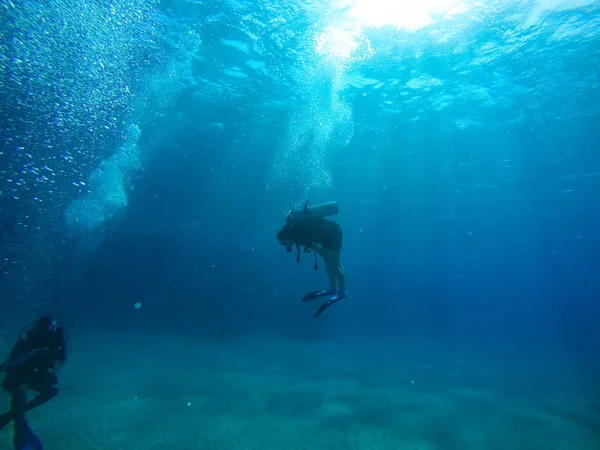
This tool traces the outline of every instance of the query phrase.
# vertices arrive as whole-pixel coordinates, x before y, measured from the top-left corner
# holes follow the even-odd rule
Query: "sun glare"
[[[330,26],[316,38],[316,49],[317,53],[332,59],[341,60],[349,59],[357,51],[363,30],[369,28],[382,28],[388,26],[401,30],[412,31],[417,31],[440,20],[449,19],[467,12],[470,8],[461,0],[331,0],[331,7],[339,13],[335,27]]]
[[[392,26],[398,29],[403,29],[411,31],[415,31],[425,27],[435,22],[433,15],[447,17],[466,12],[468,8],[462,0],[351,0],[344,3],[347,10],[347,17],[363,27],[371,27],[380,28],[384,26]]]

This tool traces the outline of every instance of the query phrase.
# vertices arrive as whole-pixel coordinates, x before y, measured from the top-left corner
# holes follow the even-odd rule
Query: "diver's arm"
[[[41,352],[48,352],[51,350],[47,348],[42,348],[40,349],[34,349],[26,353],[19,356],[16,356],[10,359],[1,365],[0,366],[0,370],[13,370],[18,367],[30,360],[33,356]]]
[[[28,342],[24,339],[20,338],[14,345],[9,354],[6,362],[0,364],[0,372],[1,372],[7,369],[11,369],[14,361],[19,361],[22,357],[28,353]]]
[[[9,360],[20,357],[30,351],[31,349],[29,345],[30,343],[27,339],[19,338],[17,342],[14,345],[9,354],[8,359]]]

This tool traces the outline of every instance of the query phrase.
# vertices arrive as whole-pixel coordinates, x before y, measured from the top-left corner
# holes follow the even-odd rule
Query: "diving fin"
[[[332,295],[337,294],[335,290],[330,289],[328,290],[316,290],[306,295],[302,298],[303,302],[305,302],[318,298],[330,295]]]
[[[338,294],[328,300],[322,304],[313,317],[316,318],[325,311],[328,307],[337,302],[347,297],[347,296],[346,292],[342,294]]]
[[[40,440],[33,432],[23,415],[19,417],[15,418],[15,428],[13,440],[13,443],[15,450],[43,450],[43,446]]]
[[[334,303],[340,300],[332,300],[330,299],[328,300],[322,304],[313,317],[316,318],[321,314],[330,306]]]

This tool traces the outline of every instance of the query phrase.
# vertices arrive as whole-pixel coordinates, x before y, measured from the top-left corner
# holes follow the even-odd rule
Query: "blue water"
[[[7,353],[21,326],[49,311],[69,327],[72,353],[64,371],[65,388],[56,399],[33,412],[30,422],[48,448],[323,448],[334,449],[599,448],[600,314],[600,208],[600,2],[587,0],[484,1],[284,0],[274,1],[194,0],[39,1],[11,0],[0,3],[0,345]],[[298,263],[274,239],[288,212],[308,200],[313,204],[337,200],[344,241],[342,255],[349,297],[313,320],[318,303],[301,303],[304,293],[328,287],[324,267],[315,272],[311,254]],[[0,449],[11,441],[2,431]],[[192,416],[186,403],[198,405]]]

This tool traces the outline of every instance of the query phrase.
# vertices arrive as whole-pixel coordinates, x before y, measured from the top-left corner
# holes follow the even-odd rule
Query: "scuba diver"
[[[58,394],[58,381],[56,373],[66,363],[66,332],[64,327],[58,325],[57,320],[50,316],[42,316],[36,322],[26,333],[22,334],[13,347],[6,362],[0,365],[0,372],[6,371],[5,379],[0,386],[12,396],[11,400],[10,411],[0,415],[0,430],[14,419],[14,444],[16,449],[42,449],[41,444],[29,427],[24,416],[26,412],[45,403]],[[28,402],[26,396],[28,389],[38,391],[38,395]]]
[[[342,246],[342,227],[334,221],[323,218],[332,215],[336,215],[338,211],[337,203],[333,202],[309,208],[307,201],[302,211],[291,211],[286,220],[286,224],[277,232],[277,238],[280,244],[285,247],[289,254],[295,244],[297,251],[296,261],[300,262],[300,247],[304,247],[304,252],[315,251],[315,271],[318,267],[316,254],[320,255],[324,260],[329,281],[329,290],[316,290],[303,297],[304,303],[317,298],[328,296],[333,296],[323,303],[313,317],[317,317],[333,304],[347,297],[345,289],[344,269],[340,261],[340,254]]]

